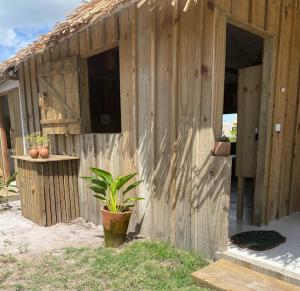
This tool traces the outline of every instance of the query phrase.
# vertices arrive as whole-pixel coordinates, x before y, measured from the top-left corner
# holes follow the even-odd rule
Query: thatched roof
[[[36,54],[42,53],[46,47],[58,41],[63,38],[72,33],[80,30],[85,26],[93,23],[97,20],[107,17],[112,14],[117,12],[125,6],[137,1],[139,0],[92,0],[92,1],[84,3],[77,8],[71,13],[67,15],[67,19],[57,24],[50,32],[45,35],[41,35],[39,39],[18,52],[15,56],[7,60],[0,64],[0,79],[4,75],[9,68],[15,67],[21,62],[31,55]]]
[[[50,32],[45,35],[41,35],[39,39],[18,52],[15,56],[7,60],[0,64],[0,79],[5,77],[5,76],[10,69],[16,70],[19,63],[20,63],[32,55],[41,53],[49,46],[63,39],[72,33],[79,31],[85,27],[109,16],[134,3],[138,3],[138,7],[147,2],[149,4],[153,7],[159,3],[162,5],[171,2],[173,6],[177,0],[90,0],[89,2],[85,2],[68,15],[66,19],[54,26],[54,27]],[[186,0],[184,11],[188,8],[191,2],[197,2],[197,0]]]

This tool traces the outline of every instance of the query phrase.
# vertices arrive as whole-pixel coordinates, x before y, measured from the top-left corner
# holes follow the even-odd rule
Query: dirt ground
[[[64,224],[59,224],[49,227],[42,227],[27,219],[22,217],[20,209],[20,201],[9,202],[11,208],[0,212],[0,254],[8,255],[10,254],[17,258],[21,258],[41,255],[49,251],[53,251],[68,247],[97,247],[103,245],[103,231],[102,227],[86,222],[81,218],[76,219],[70,223]]]

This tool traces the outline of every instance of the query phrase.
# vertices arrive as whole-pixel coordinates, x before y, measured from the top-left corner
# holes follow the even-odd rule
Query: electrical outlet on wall
[[[276,132],[280,132],[281,130],[281,124],[275,124],[274,129]]]

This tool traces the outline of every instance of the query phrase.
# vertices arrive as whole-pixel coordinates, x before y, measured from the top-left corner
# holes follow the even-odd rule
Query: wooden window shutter
[[[56,61],[41,64],[38,68],[39,92],[39,105],[41,113],[41,124],[44,134],[81,134],[80,110],[79,89],[79,66],[78,57],[74,56],[75,57],[69,57]]]

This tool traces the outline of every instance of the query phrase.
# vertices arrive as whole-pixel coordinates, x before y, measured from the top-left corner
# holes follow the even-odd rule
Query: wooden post
[[[0,136],[1,148],[1,152],[3,164],[3,176],[4,180],[7,180],[10,175],[10,166],[8,152],[7,138],[4,126],[3,111],[3,97],[0,97]]]

